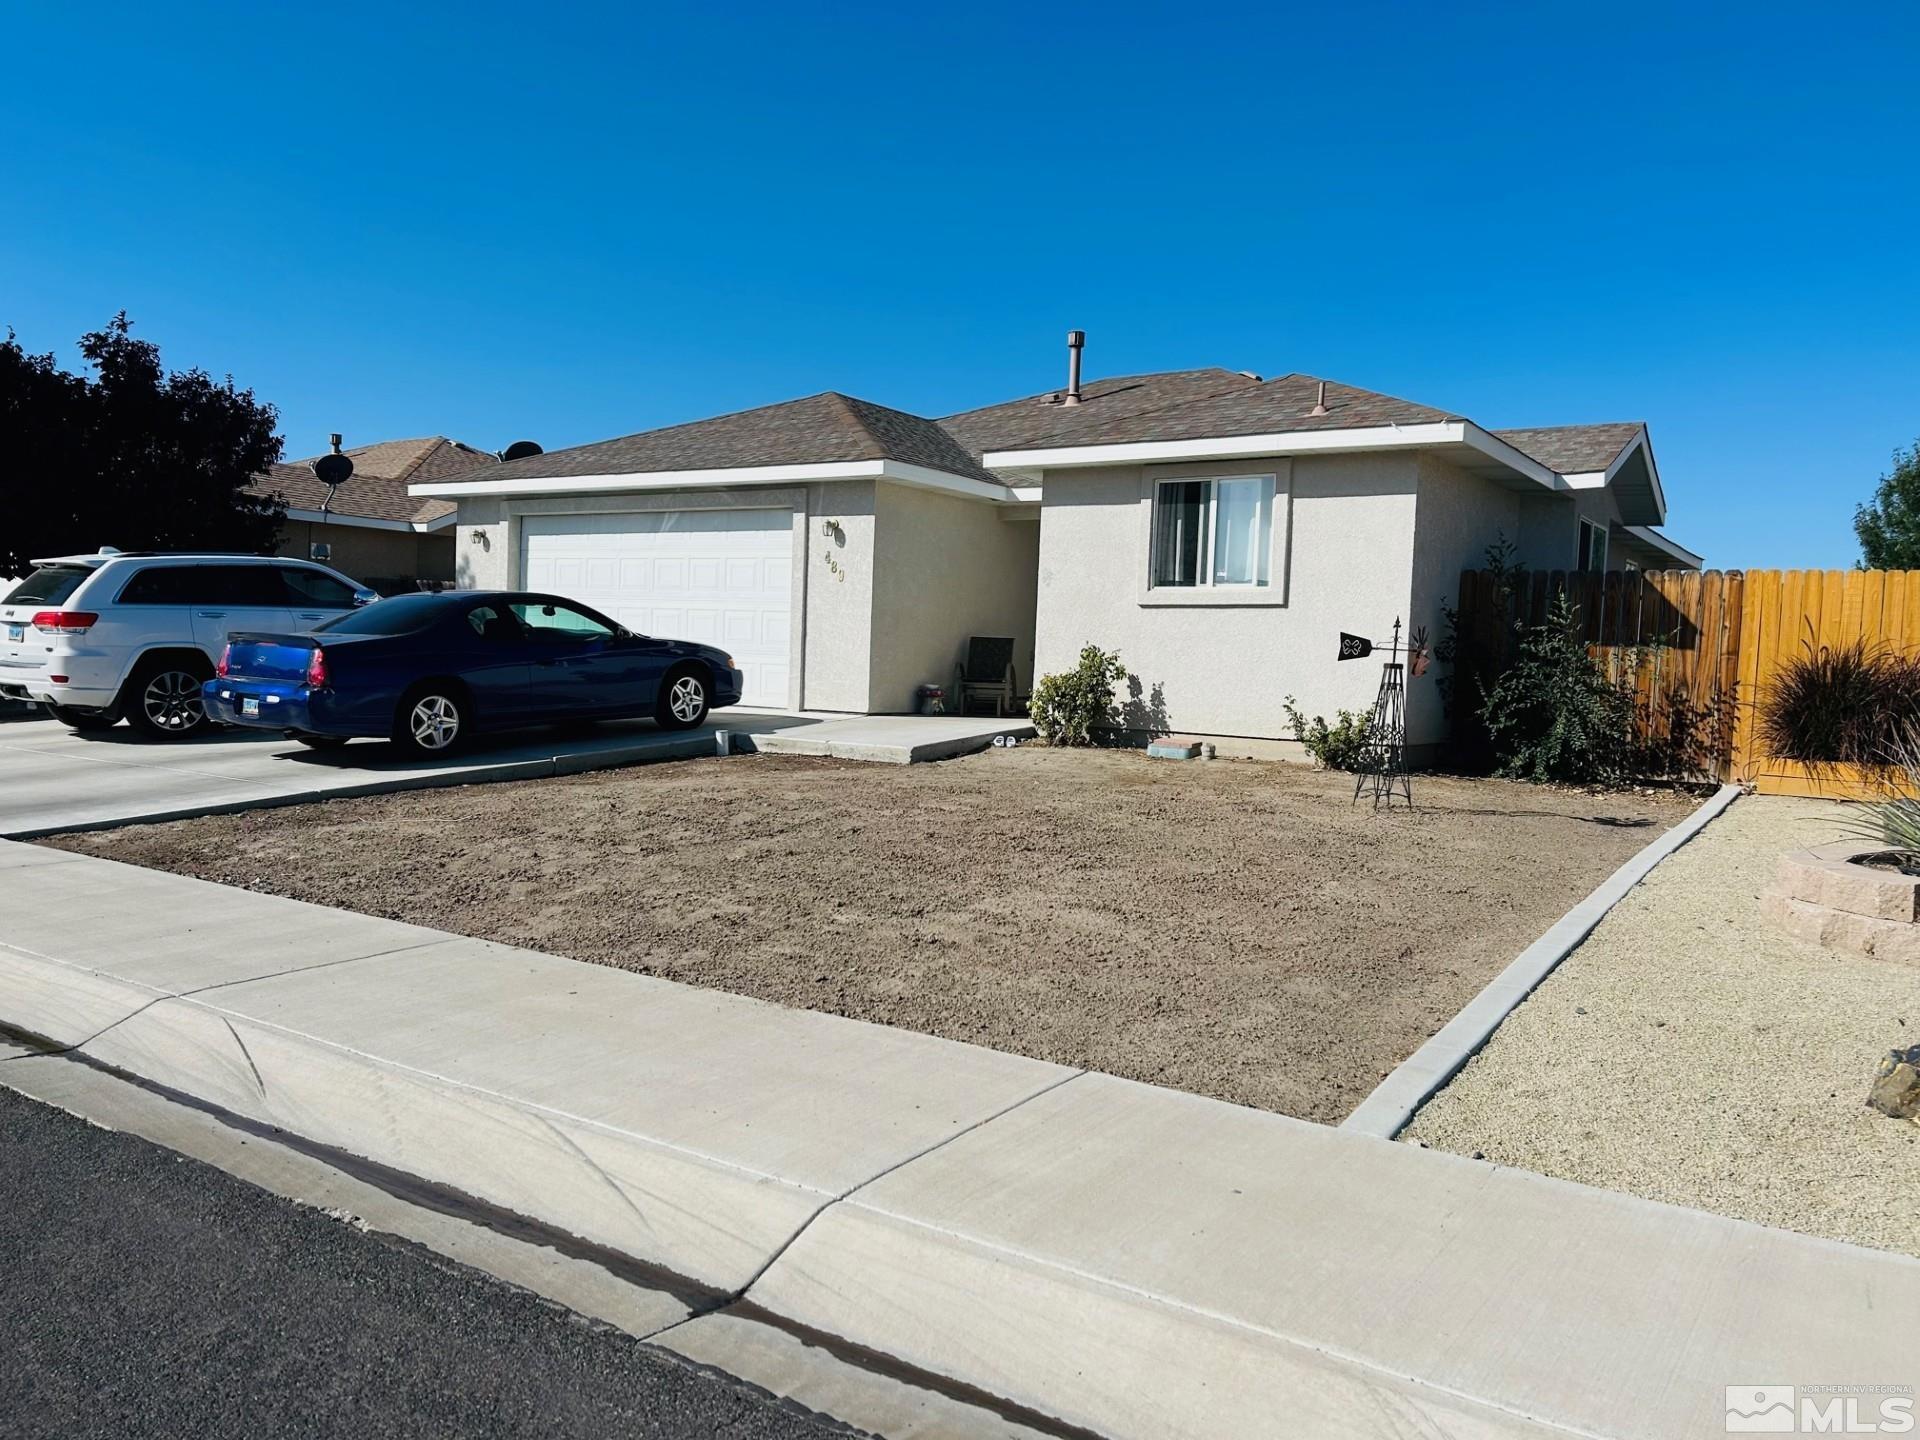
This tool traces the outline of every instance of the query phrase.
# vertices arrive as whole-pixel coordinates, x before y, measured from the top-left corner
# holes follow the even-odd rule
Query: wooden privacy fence
[[[1610,678],[1632,684],[1644,738],[1674,738],[1673,771],[1753,783],[1761,793],[1858,797],[1877,792],[1875,777],[1848,766],[1816,770],[1764,754],[1756,721],[1782,666],[1812,648],[1854,643],[1906,654],[1920,653],[1920,571],[1768,571],[1539,572],[1510,575],[1471,570],[1461,575],[1455,717],[1456,739],[1468,754],[1484,750],[1485,738],[1471,712],[1478,706],[1480,680],[1499,672],[1514,642],[1515,624],[1539,624],[1556,594],[1564,592],[1575,608],[1591,653],[1605,664]]]

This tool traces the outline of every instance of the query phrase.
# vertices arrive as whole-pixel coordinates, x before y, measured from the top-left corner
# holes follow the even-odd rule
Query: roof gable
[[[1609,422],[1592,424],[1495,430],[1493,434],[1562,475],[1604,472],[1644,428],[1643,422]]]

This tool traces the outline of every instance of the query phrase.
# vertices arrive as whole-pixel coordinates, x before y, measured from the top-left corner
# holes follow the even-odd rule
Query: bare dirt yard
[[[1352,779],[1282,763],[1153,761],[1136,752],[1053,751],[1029,747],[912,768],[777,756],[682,762],[547,780],[406,793],[65,837],[60,847],[1137,1078],[1319,1121],[1336,1121],[1550,923],[1694,802],[1676,794],[1593,796],[1497,781],[1416,778],[1417,812],[1382,814],[1351,804]]]

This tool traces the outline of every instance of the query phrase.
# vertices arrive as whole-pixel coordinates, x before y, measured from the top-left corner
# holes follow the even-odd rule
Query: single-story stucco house
[[[452,583],[455,572],[454,536],[455,504],[408,494],[408,485],[466,473],[498,463],[494,455],[442,436],[380,442],[343,450],[354,463],[353,476],[328,499],[328,488],[312,471],[317,457],[277,464],[247,487],[255,494],[280,496],[288,506],[276,554],[317,559],[313,546],[325,546],[326,564],[386,594],[414,589],[418,581]]]
[[[415,499],[456,503],[456,575],[462,586],[543,589],[574,596],[638,630],[723,644],[747,673],[747,704],[849,713],[908,712],[921,682],[948,683],[971,635],[1015,637],[1018,687],[1071,665],[1085,643],[1118,650],[1136,682],[1131,725],[1258,745],[1286,739],[1285,696],[1310,714],[1370,706],[1379,666],[1335,661],[1340,631],[1385,638],[1396,617],[1437,637],[1460,576],[1501,535],[1531,568],[1699,568],[1700,558],[1657,533],[1667,507],[1646,426],[1633,423],[1492,432],[1457,414],[1297,373],[1274,379],[1209,369],[1112,378],[932,420],[833,392],[501,464],[482,474],[413,483]],[[1441,740],[1444,717],[1431,677],[1410,687],[1409,743]]]

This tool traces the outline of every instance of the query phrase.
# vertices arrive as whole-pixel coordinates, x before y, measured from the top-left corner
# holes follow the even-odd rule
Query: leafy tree
[[[201,370],[165,372],[157,345],[133,338],[124,311],[101,330],[83,336],[78,347],[97,375],[93,381],[61,371],[52,355],[27,355],[10,330],[0,349],[0,563],[0,574],[24,574],[33,556],[91,551],[107,544],[126,549],[193,549],[265,552],[275,543],[284,513],[282,502],[245,494],[245,485],[282,456],[276,411],[227,379],[217,382]]]
[[[1854,527],[1862,548],[1862,568],[1899,570],[1920,569],[1920,441],[1912,447],[1894,453],[1894,470],[1881,478],[1873,502],[1855,508]]]
[[[1553,599],[1541,624],[1525,626],[1516,658],[1489,690],[1480,714],[1490,734],[1499,775],[1527,781],[1619,784],[1632,773],[1635,719],[1631,694],[1609,681],[1602,667],[1591,658],[1579,629],[1577,612],[1563,591]]]

